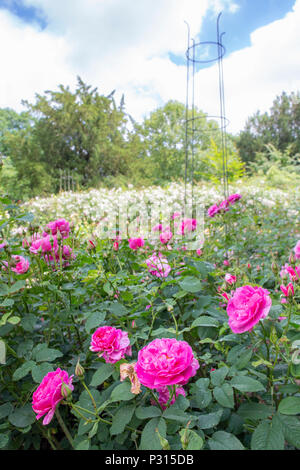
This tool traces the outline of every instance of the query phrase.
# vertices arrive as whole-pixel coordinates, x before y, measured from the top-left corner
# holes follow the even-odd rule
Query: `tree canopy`
[[[293,92],[288,95],[285,91],[274,100],[270,111],[262,114],[258,111],[252,116],[248,118],[244,130],[238,135],[237,144],[241,158],[247,164],[256,160],[256,154],[264,152],[267,158],[270,153],[267,148],[267,145],[271,144],[278,150],[283,153],[288,151],[291,158],[300,151],[300,93]]]
[[[1,179],[2,189],[18,198],[25,198],[57,192],[62,189],[62,173],[67,171],[80,188],[96,187],[103,184],[110,185],[132,183],[136,185],[163,184],[184,179],[186,158],[191,168],[191,154],[193,158],[193,181],[209,180],[217,183],[222,181],[224,141],[217,121],[211,119],[200,109],[187,110],[183,103],[172,100],[152,112],[140,122],[136,122],[126,113],[124,95],[117,105],[112,91],[108,96],[98,93],[98,89],[86,84],[78,76],[76,89],[72,92],[67,86],[59,85],[57,91],[46,91],[42,94],[36,94],[34,103],[23,102],[27,111],[20,113],[7,108],[0,110],[0,154],[5,157]],[[300,93],[283,93],[275,99],[270,113],[257,113],[248,119],[244,130],[236,137],[226,133],[226,151],[229,181],[243,176],[245,163],[249,172],[257,172],[257,164],[268,173],[272,161],[279,168],[282,164],[290,171],[289,165],[299,165],[300,133]]]

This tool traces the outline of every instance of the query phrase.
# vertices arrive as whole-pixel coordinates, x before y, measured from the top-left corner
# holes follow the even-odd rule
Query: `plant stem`
[[[83,379],[81,379],[81,382],[85,389],[89,395],[91,399],[95,412],[95,415],[97,415],[97,406],[95,400],[86,384],[85,383]]]
[[[55,411],[55,414],[60,425],[63,431],[71,446],[74,450],[74,444],[73,439],[68,429],[63,420],[57,407]]]
[[[155,401],[161,410],[163,411],[163,409],[158,400],[156,396],[152,391],[153,390],[149,389],[152,396]]]
[[[53,442],[52,441],[51,437],[49,435],[49,431],[48,429],[48,434],[45,430],[44,427],[39,424],[38,426],[40,429],[42,433],[45,438],[49,443],[52,449],[53,450],[57,450]]]

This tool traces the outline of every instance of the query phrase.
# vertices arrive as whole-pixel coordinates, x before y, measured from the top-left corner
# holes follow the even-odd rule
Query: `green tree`
[[[218,160],[222,153],[222,136],[218,123],[214,120],[209,120],[206,114],[197,109],[186,111],[186,106],[178,101],[169,101],[163,106],[152,112],[148,118],[141,124],[136,124],[134,137],[136,154],[136,167],[143,171],[145,176],[156,184],[160,184],[173,180],[184,179],[185,173],[186,151],[188,160],[188,177],[192,177],[196,180],[219,178],[219,168],[214,159]],[[228,135],[227,144],[232,155],[232,138]],[[194,168],[193,176],[191,172],[192,163]],[[235,161],[239,160],[237,154]]]
[[[21,193],[16,189],[17,177],[17,172],[10,157],[9,141],[11,136],[15,137],[30,125],[30,118],[27,112],[18,113],[12,109],[8,108],[0,109],[0,163],[1,167],[0,180],[0,191],[3,193],[8,193],[15,198],[19,198]]]
[[[51,192],[56,192],[59,188],[60,170],[69,170],[77,175],[79,183],[83,186],[92,186],[97,184],[108,175],[126,174],[128,170],[128,155],[126,145],[126,115],[123,109],[124,101],[117,108],[112,93],[108,96],[99,95],[97,88],[92,89],[78,77],[77,88],[73,94],[68,87],[60,85],[58,91],[46,91],[44,95],[36,94],[36,103],[23,102],[34,124],[15,135],[11,134],[8,140],[10,156],[17,170],[19,179],[25,181],[28,188],[35,194],[39,194],[42,187],[46,193],[51,187]]]
[[[8,155],[8,150],[6,141],[6,137],[8,133],[17,133],[28,126],[30,122],[29,114],[25,112],[18,113],[12,109],[8,108],[2,108],[0,111],[0,153],[3,157]]]
[[[283,153],[288,150],[291,158],[300,151],[300,93],[293,92],[289,95],[284,92],[275,99],[269,113],[260,114],[260,112],[256,112],[253,116],[248,118],[244,129],[239,135],[236,142],[242,160],[246,163],[249,169],[249,162],[255,161],[257,153],[265,153],[267,158],[272,158],[271,152],[266,151],[266,145],[271,144],[279,151]]]

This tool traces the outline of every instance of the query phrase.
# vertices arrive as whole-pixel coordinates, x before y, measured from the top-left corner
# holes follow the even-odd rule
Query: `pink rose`
[[[70,226],[69,222],[64,219],[59,219],[54,221],[47,224],[46,228],[50,229],[52,235],[57,235],[58,230],[59,231],[63,238],[67,238],[69,236]],[[48,234],[46,230],[44,233],[43,231],[43,236],[45,236]]]
[[[166,244],[170,241],[173,235],[171,231],[169,230],[165,230],[160,233],[160,239],[161,243]]]
[[[223,200],[219,205],[219,211],[223,211],[225,212],[229,210],[229,203],[227,199]]]
[[[299,240],[296,245],[294,249],[295,254],[295,258],[298,259],[300,259],[300,240]]]
[[[217,204],[215,204],[211,206],[208,208],[207,215],[210,217],[214,217],[218,212],[219,214],[220,210]]]
[[[282,279],[286,279],[288,277],[288,273],[287,269],[289,266],[287,262],[284,266],[282,266],[279,274]]]
[[[91,344],[89,349],[94,352],[97,352],[99,357],[103,357],[106,363],[114,363],[125,357],[125,354],[131,356],[132,353],[130,343],[128,336],[128,333],[114,327],[108,326],[104,326],[97,329],[92,336],[91,340]]]
[[[163,257],[159,254],[159,256],[158,256],[154,254],[153,255],[145,261],[148,267],[149,272],[153,275],[157,277],[167,277],[171,270],[171,268],[169,264],[167,259]]]
[[[56,371],[50,372],[45,376],[39,386],[33,394],[32,405],[33,411],[37,413],[36,420],[46,414],[43,420],[43,425],[49,424],[53,417],[56,408],[60,401],[65,398],[62,393],[62,384],[65,384],[72,391],[74,388],[72,384],[73,375],[69,377],[67,372],[57,367]]]
[[[75,255],[72,250],[70,246],[68,245],[64,245],[62,249],[62,255],[63,259],[67,259],[67,260],[72,258],[73,260],[75,257]]]
[[[195,219],[188,218],[184,218],[181,223],[180,230],[179,228],[178,234],[186,235],[186,232],[191,232],[195,230],[196,230],[197,224],[197,220]]]
[[[228,260],[224,260],[223,263],[223,265],[227,266],[231,265],[230,264]]]
[[[225,274],[225,279],[226,283],[230,284],[228,285],[233,285],[236,281],[237,280],[236,276],[233,275],[229,273]]]
[[[227,199],[230,204],[232,204],[236,201],[240,199],[241,199],[242,196],[240,194],[236,193],[237,194],[233,194],[228,197],[228,199]]]
[[[36,254],[40,251],[44,254],[45,253],[52,252],[56,252],[58,248],[58,242],[56,236],[51,236],[51,237],[48,235],[44,237],[37,239],[33,241],[29,249],[31,253]]]
[[[254,325],[267,316],[272,304],[272,301],[267,290],[257,286],[255,287],[247,285],[236,289],[233,296],[230,299],[227,306],[227,313],[229,317],[229,326],[234,333],[242,333],[251,330],[254,326]]]
[[[200,249],[197,249],[196,252],[198,256],[201,256],[203,253],[204,252]]]
[[[133,239],[129,239],[129,246],[132,250],[136,250],[140,247],[144,246],[144,240],[141,238],[131,238]]]
[[[29,268],[29,262],[24,257],[17,255],[12,255],[12,257],[15,261],[15,263],[16,263],[14,267],[10,267],[12,268],[10,269],[18,274],[23,274],[27,272]]]
[[[294,291],[294,287],[292,283],[290,282],[287,286],[281,285],[280,286],[281,291],[282,291],[285,296],[285,297],[294,296],[295,292]]]
[[[156,389],[159,394],[159,396],[158,400],[162,408],[165,409],[168,402],[170,398],[170,394],[169,390],[167,386],[163,386],[165,387],[160,387]],[[179,385],[176,389],[175,396],[173,396],[169,404],[171,405],[175,403],[177,397],[180,395],[186,396],[185,390],[180,386]],[[151,404],[155,406],[156,402],[153,400],[151,400]]]
[[[230,300],[230,296],[227,296],[229,295],[225,292],[224,292],[220,294],[222,295],[221,296],[225,298],[227,302]]]
[[[297,272],[290,266],[287,266],[286,268],[286,272],[289,274],[291,282],[292,281],[297,281],[299,278],[298,273],[298,269]]]
[[[174,338],[163,338],[154,340],[139,351],[137,362],[135,366],[135,370],[140,381],[143,385],[151,389],[154,389],[176,384],[183,385],[187,383],[191,377],[195,375],[199,365],[198,361],[194,357],[192,349],[188,343],[184,341],[179,341]]]
[[[157,231],[161,232],[163,229],[163,227],[161,223],[160,223],[158,224],[157,224],[153,227],[152,231]]]

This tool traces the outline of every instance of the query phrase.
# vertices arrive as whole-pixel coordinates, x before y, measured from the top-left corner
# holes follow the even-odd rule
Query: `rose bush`
[[[5,197],[1,199],[1,220],[0,275],[0,448],[12,450],[21,449],[151,450],[234,449],[300,449],[299,400],[300,369],[297,362],[299,331],[300,264],[295,249],[299,239],[299,228],[295,222],[300,207],[299,195],[257,186],[249,189],[244,184],[242,197],[225,204],[215,217],[207,215],[207,209],[222,199],[222,194],[211,187],[194,187],[195,194],[204,205],[204,243],[197,242],[191,250],[188,237],[195,236],[201,224],[191,222],[181,231],[183,219],[193,219],[182,214],[183,188],[176,184],[166,189],[154,188],[149,191],[90,191],[30,202],[34,217]],[[105,225],[101,210],[112,211],[121,200],[141,202],[149,197],[162,201],[170,216],[155,233],[137,249],[131,248],[126,237],[117,231],[111,239],[103,236]],[[14,268],[13,256],[24,257],[31,267],[22,273],[7,269],[5,263]],[[162,243],[159,236],[168,225],[174,236],[166,243]],[[231,195],[240,194],[240,187],[235,187]],[[56,232],[53,222],[61,220]]]

